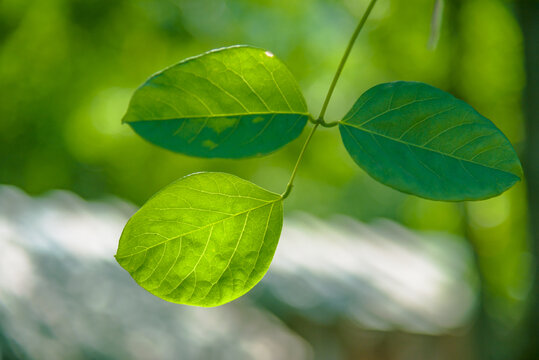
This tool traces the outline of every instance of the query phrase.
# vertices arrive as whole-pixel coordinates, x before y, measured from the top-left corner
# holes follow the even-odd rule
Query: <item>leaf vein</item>
[[[410,105],[414,104],[431,100],[438,100],[441,98],[436,98],[432,97],[434,98],[427,98],[423,99],[415,100],[409,102],[394,108],[387,110],[372,117],[359,124],[361,126],[363,126],[372,121],[390,112],[392,112],[403,108]]]
[[[432,114],[428,116],[420,121],[412,125],[405,131],[400,135],[399,139],[401,139],[410,131],[417,126],[423,123],[428,120],[440,115],[441,114],[451,110],[455,108],[455,106],[450,107],[434,114]]]
[[[281,197],[280,197],[271,202],[263,204],[247,210],[242,211],[236,214],[224,213],[225,214],[229,215],[229,216],[216,221],[212,223],[207,224],[197,229],[192,230],[177,236],[171,238],[167,238],[167,240],[155,244],[148,247],[144,250],[133,253],[126,255],[119,256],[118,258],[123,258],[135,255],[146,251],[146,252],[150,249],[160,245],[169,241],[177,240],[178,238],[183,237],[195,232],[200,231],[208,227],[213,226],[219,223],[223,222],[227,220],[244,214],[250,212],[281,200]],[[213,212],[213,210],[207,210]],[[157,208],[151,208],[154,209],[159,209]],[[188,208],[182,208],[185,209],[190,209]]]
[[[456,156],[452,154],[443,153],[439,151],[416,144],[411,143],[395,138],[390,137],[370,130],[365,129],[355,125],[348,123],[343,124],[343,125],[352,127],[365,132],[385,138],[389,139],[389,140],[398,142],[403,144],[408,145],[419,148],[436,153],[440,154],[440,155],[468,162],[494,170],[510,174],[516,176],[516,175],[507,171],[480,163]]]

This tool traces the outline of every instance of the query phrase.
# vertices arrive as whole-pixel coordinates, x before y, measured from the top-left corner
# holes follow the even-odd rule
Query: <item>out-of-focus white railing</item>
[[[73,359],[93,357],[147,359],[305,359],[312,358],[312,350],[305,340],[288,329],[271,312],[285,319],[291,315],[329,324],[343,318],[355,323],[360,328],[444,335],[469,324],[476,300],[473,284],[473,270],[470,250],[462,240],[439,234],[417,234],[385,219],[367,226],[344,216],[324,221],[302,214],[294,214],[286,219],[281,240],[270,271],[252,292],[235,302],[213,309],[195,308],[168,303],[153,296],[138,286],[113,258],[121,231],[126,221],[136,211],[135,207],[117,199],[88,202],[67,191],[56,191],[37,198],[30,197],[14,187],[0,185],[0,347],[5,343],[36,359]]]

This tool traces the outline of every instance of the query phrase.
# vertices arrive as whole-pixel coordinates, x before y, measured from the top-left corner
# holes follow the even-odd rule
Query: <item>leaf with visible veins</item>
[[[377,180],[400,191],[431,199],[452,201],[485,199],[500,194],[520,180],[522,172],[519,160],[510,142],[492,122],[478,113],[471,106],[447,93],[424,83],[402,81],[377,85],[363,94],[339,124],[341,135],[346,148],[356,163]]]
[[[296,81],[286,66],[271,53],[262,49],[245,46],[235,46],[214,50],[183,61],[152,76],[135,92],[123,121],[127,123],[143,138],[157,145],[173,151],[200,157],[239,158],[267,154],[285,145],[299,136],[310,116],[303,96]]]
[[[281,233],[283,218],[282,197],[235,176],[223,173],[197,173],[183,178],[167,186],[151,198],[128,222],[121,236],[116,258],[120,265],[127,270],[139,285],[160,298],[177,303],[200,306],[217,306],[238,298],[257,284],[267,271],[272,260]]]

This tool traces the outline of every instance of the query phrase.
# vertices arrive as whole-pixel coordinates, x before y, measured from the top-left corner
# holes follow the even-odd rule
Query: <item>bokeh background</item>
[[[253,292],[234,302],[215,309],[199,309],[165,303],[137,286],[112,258],[120,231],[130,215],[155,192],[179,177],[198,171],[226,171],[282,193],[306,135],[269,156],[242,160],[199,159],[172,153],[147,143],[120,121],[135,88],[153,73],[180,60],[215,48],[237,44],[249,44],[269,49],[287,64],[298,80],[313,114],[317,114],[346,43],[368,0],[0,0],[0,184],[0,261],[0,359],[539,359],[539,292],[536,272],[539,238],[539,87],[538,72],[539,6],[536,0],[442,0],[443,11],[433,17],[435,0],[379,0],[349,59],[328,110],[327,121],[338,120],[364,91],[378,83],[397,80],[415,80],[430,83],[467,101],[496,124],[510,139],[522,160],[527,178],[499,197],[485,201],[462,203],[435,202],[405,195],[375,182],[351,161],[334,128],[318,130],[299,170],[294,190],[285,205],[286,218],[281,243],[268,275]]]

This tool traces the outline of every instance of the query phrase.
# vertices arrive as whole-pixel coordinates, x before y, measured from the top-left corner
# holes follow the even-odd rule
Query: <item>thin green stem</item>
[[[284,200],[290,193],[293,187],[293,183],[297,170],[302,159],[306,149],[314,133],[320,124],[316,123],[309,134],[307,139],[303,146],[303,147],[299,155],[292,173],[288,183],[285,192],[281,195]]]
[[[327,94],[320,112],[318,119],[321,119],[323,121],[329,102],[333,93],[338,80],[343,70],[345,64],[347,60],[355,42],[362,29],[374,6],[377,0],[371,0],[361,19],[356,28],[349,42],[334,76]]]
[[[322,120],[321,119],[315,120],[311,118],[310,117],[310,122],[314,124],[318,124],[324,127],[328,128],[336,126],[341,122],[339,121],[329,122],[329,123]]]
[[[326,123],[323,119],[338,80],[343,70],[345,64],[356,40],[372,10],[377,0],[371,0],[349,41],[346,49],[342,57],[336,72],[331,83],[317,120],[314,120],[314,126],[308,136],[299,155],[286,188],[285,192],[281,195],[283,199],[287,198],[291,192],[293,187],[293,182],[297,172],[300,163],[303,157],[307,147],[319,125],[326,127],[331,127],[337,125],[339,122]]]

